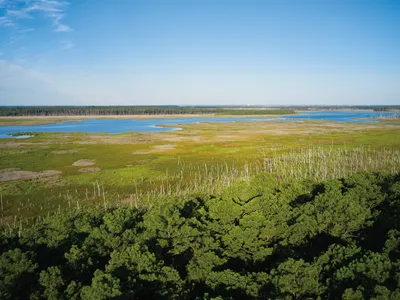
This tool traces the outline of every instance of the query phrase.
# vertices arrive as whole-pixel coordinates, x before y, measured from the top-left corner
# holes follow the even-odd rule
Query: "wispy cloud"
[[[54,31],[61,32],[66,32],[71,31],[71,28],[63,22],[65,11],[69,4],[68,2],[60,0],[0,0],[0,7],[5,11],[5,15],[0,17],[0,26],[5,27],[9,27],[16,26],[19,22],[20,19],[34,18],[39,14],[50,20]]]
[[[16,82],[19,82],[21,77],[28,77],[42,83],[50,83],[52,82],[50,78],[44,74],[31,69],[24,68],[23,66],[16,64],[10,63],[4,60],[0,60],[0,78],[2,78],[5,82],[7,78],[8,79],[15,79]]]
[[[43,73],[36,70],[27,68],[17,64],[8,62],[0,59],[0,105],[22,105],[31,99],[35,99],[33,103],[40,105],[54,105],[54,99],[60,99],[64,103],[73,103],[74,100],[71,97],[62,87],[59,83],[54,81],[52,75]]]
[[[34,31],[36,29],[30,28],[26,28],[28,29],[24,29],[20,30],[20,34],[21,32],[22,34]]]
[[[71,31],[71,28],[69,26],[62,24],[57,24],[54,26],[54,30],[57,32],[67,32]]]
[[[75,45],[70,41],[68,40],[62,40],[64,41],[60,41],[60,43],[59,43],[62,49],[66,50],[73,49]]]
[[[7,16],[0,16],[0,27],[14,27],[16,24]]]

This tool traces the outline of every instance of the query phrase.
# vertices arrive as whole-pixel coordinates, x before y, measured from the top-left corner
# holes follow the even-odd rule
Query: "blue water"
[[[104,133],[115,134],[134,131],[137,132],[162,132],[166,131],[179,130],[179,124],[188,124],[204,122],[224,122],[247,121],[254,121],[258,119],[250,118],[220,118],[216,117],[214,118],[163,118],[139,120],[129,119],[88,119],[83,121],[73,122],[64,122],[53,124],[26,126],[0,126],[0,138],[13,138],[8,134],[23,132],[75,132],[98,133]],[[176,127],[172,128],[161,127],[158,125],[176,125]],[[259,119],[260,120],[273,120],[271,119]]]
[[[219,117],[201,118],[163,118],[139,120],[129,119],[91,119],[75,122],[64,122],[53,124],[26,126],[0,126],[0,138],[10,138],[9,134],[23,132],[75,132],[98,133],[105,133],[114,134],[128,132],[159,132],[175,130],[179,130],[179,124],[188,124],[204,122],[235,122],[239,121],[243,122],[262,121],[293,121],[316,120],[321,120],[345,122],[378,122],[374,120],[357,120],[360,118],[370,118],[377,115],[371,111],[323,111],[321,112],[306,112],[291,116],[283,116],[276,118],[223,118]],[[161,127],[158,125],[177,125],[172,128]],[[388,116],[396,113],[385,113]],[[17,138],[27,138],[27,136],[16,137]]]

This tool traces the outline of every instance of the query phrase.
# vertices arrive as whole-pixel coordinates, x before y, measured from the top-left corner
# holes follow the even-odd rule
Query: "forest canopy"
[[[208,114],[231,115],[274,115],[295,114],[295,110],[276,108],[272,109],[260,108],[255,109],[226,107],[193,107],[171,106],[29,106],[24,107],[0,107],[0,116],[6,116],[10,117],[15,116],[90,116],[119,115],[160,115],[183,114],[187,114],[191,115],[196,114]]]
[[[130,208],[88,208],[47,218],[20,233],[7,232],[7,227],[2,231],[0,241],[0,299],[38,299],[44,297],[51,299],[229,299],[400,299],[400,174],[359,173],[345,178],[320,182],[309,181],[281,181],[264,172],[248,182],[240,182],[217,195],[199,195],[168,199],[149,210]]]

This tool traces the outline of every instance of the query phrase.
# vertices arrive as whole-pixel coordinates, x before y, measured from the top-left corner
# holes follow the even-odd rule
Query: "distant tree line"
[[[132,208],[84,209],[47,218],[23,232],[14,233],[5,228],[0,235],[0,299],[265,299],[400,299],[400,174],[392,175],[361,173],[342,179],[322,182],[300,181],[280,181],[268,174],[260,174],[250,182],[239,183],[216,196],[199,195],[180,199],[171,199],[156,205],[150,210]]]
[[[254,106],[162,106],[24,106],[18,107],[4,106],[0,108],[0,116],[91,116],[120,115],[160,115],[183,114],[207,114],[230,115],[279,115],[294,114],[300,110],[316,111],[331,110],[371,110],[379,112],[390,111],[400,111],[400,106],[298,106],[276,107]]]
[[[378,111],[378,112],[382,111],[386,112],[395,111],[400,111],[400,105],[396,106],[386,106],[378,107],[374,108],[374,111]]]
[[[399,111],[400,109],[400,105],[354,105],[356,106],[350,105],[352,106],[346,105],[319,105],[307,106],[303,106],[299,105],[301,106],[288,106],[284,108],[286,109],[290,109],[298,111],[304,110],[313,111],[335,111],[339,110],[344,111],[362,110],[383,111]]]
[[[297,113],[293,110],[287,109],[219,109],[221,110],[216,110],[215,113],[219,115],[284,115],[295,114]]]
[[[46,106],[38,107],[0,107],[0,116],[91,116],[120,115],[160,115],[183,114],[212,114],[227,115],[231,114],[235,115],[252,114],[274,114],[278,115],[285,114],[291,114],[296,113],[292,110],[286,109],[245,109],[214,107],[191,107],[169,106]]]

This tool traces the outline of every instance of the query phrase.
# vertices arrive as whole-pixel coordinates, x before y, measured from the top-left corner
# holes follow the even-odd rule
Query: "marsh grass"
[[[217,123],[184,125],[181,132],[145,134],[133,133],[118,135],[71,133],[66,134],[42,133],[26,141],[0,141],[4,145],[0,152],[0,169],[15,168],[32,171],[59,170],[63,173],[58,179],[47,181],[41,180],[0,182],[2,197],[0,223],[12,224],[16,228],[34,222],[37,218],[91,206],[107,207],[127,205],[149,210],[156,203],[170,197],[179,197],[200,193],[215,195],[225,188],[241,181],[246,181],[260,172],[269,172],[280,178],[312,178],[317,180],[342,177],[358,171],[372,171],[395,172],[399,170],[400,137],[398,131],[399,119],[383,120],[379,124],[338,124],[317,122],[293,124],[258,123],[252,124],[239,122],[222,124]],[[72,164],[79,159],[93,159],[102,171],[94,173],[82,173]],[[8,147],[13,142],[16,147]]]
[[[180,197],[198,193],[203,194],[215,194],[227,187],[231,186],[238,182],[247,181],[254,176],[262,172],[271,173],[281,180],[290,179],[310,179],[316,181],[344,177],[354,173],[365,171],[396,173],[400,171],[400,151],[391,149],[379,149],[367,148],[362,146],[353,148],[339,147],[310,146],[303,148],[293,148],[279,151],[268,157],[261,156],[258,160],[246,162],[241,161],[198,165],[178,160],[177,171],[173,172],[166,170],[165,174],[148,180],[143,178],[135,180],[133,191],[128,197],[118,197],[114,203],[131,205],[136,207],[143,205],[149,208],[154,203],[168,197]]]
[[[277,154],[270,158],[265,158],[265,171],[276,174],[283,178],[310,179],[321,180],[344,177],[357,172],[368,171],[395,173],[400,170],[400,151],[393,149],[377,149],[361,147],[349,148],[343,147],[339,148],[335,147],[328,147],[312,146],[310,147],[297,149],[295,150],[291,149],[283,154]]]
[[[43,201],[20,200],[17,205],[17,209],[12,216],[4,214],[4,207],[10,204],[1,194],[1,200],[0,225],[6,233],[19,232],[24,228],[46,216],[79,210],[86,206],[92,206],[104,208],[127,206],[148,210],[161,201],[167,198],[182,197],[198,194],[210,194],[215,195],[227,188],[239,182],[248,181],[254,176],[262,172],[267,172],[272,174],[280,180],[291,179],[300,179],[323,180],[344,177],[354,173],[365,171],[395,173],[400,171],[400,151],[393,149],[376,149],[368,147],[307,146],[309,147],[276,149],[260,153],[258,158],[250,161],[237,161],[196,164],[177,157],[175,167],[171,169],[166,169],[164,173],[149,178],[139,177],[132,179],[130,186],[122,188],[120,193],[103,182],[97,179],[88,186],[60,191],[58,195],[55,191]]]

